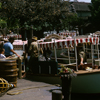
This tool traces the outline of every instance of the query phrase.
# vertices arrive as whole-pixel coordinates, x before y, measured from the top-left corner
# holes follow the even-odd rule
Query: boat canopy
[[[62,32],[57,34],[60,36],[73,36],[71,37],[76,36],[76,32]]]
[[[3,36],[3,38],[8,38],[12,37],[17,38],[22,38],[22,36],[21,35],[13,34],[7,34],[7,36]]]
[[[99,42],[99,38],[97,37],[88,37],[86,38],[68,38],[59,40],[53,39],[52,41],[46,42],[42,42],[38,43],[39,48],[46,48],[53,49],[54,47],[55,45],[56,47],[56,49],[61,48],[70,47],[74,47],[75,44],[77,47],[78,43],[85,43],[98,44]]]

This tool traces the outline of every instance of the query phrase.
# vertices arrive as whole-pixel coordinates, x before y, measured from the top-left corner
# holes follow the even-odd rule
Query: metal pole
[[[23,41],[23,51],[25,51],[25,45]]]
[[[83,42],[83,49],[85,53],[85,44]]]
[[[92,68],[94,64],[93,61],[93,44],[91,44],[91,49],[92,61]]]
[[[97,43],[97,48],[98,58],[99,60],[99,45]]]
[[[55,39],[54,40],[54,47],[55,59],[56,63],[57,61],[57,57],[56,50]]]
[[[76,38],[74,38],[74,45],[75,51],[76,63],[76,71],[78,71],[77,60],[77,53],[76,42]]]
[[[68,47],[68,51],[69,63],[70,65],[70,54],[69,49]]]
[[[39,47],[39,43],[37,39],[37,43],[38,51],[38,62],[39,60],[39,54],[40,56],[39,51],[41,48]]]

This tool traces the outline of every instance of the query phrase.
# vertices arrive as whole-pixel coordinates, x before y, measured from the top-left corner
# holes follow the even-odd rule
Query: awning
[[[72,36],[76,36],[76,32],[67,32],[65,33],[60,33],[57,35],[62,36],[70,36],[68,35]]]
[[[76,47],[78,43],[87,43],[98,44],[99,42],[99,41],[98,37],[91,37],[89,38],[84,38],[74,39],[76,40],[72,39],[74,38],[68,39],[57,40],[49,42],[44,42],[38,43],[39,48],[45,48],[49,47],[51,49],[55,48],[53,47],[56,46],[56,48],[62,48],[71,46],[75,46],[73,45],[76,44]],[[76,43],[74,43],[74,42],[75,42]]]
[[[8,36],[3,36],[3,38],[8,38],[12,37],[17,38],[22,38],[22,36],[20,35],[6,35]]]
[[[23,50],[24,49],[24,45],[27,44],[27,41],[18,40],[14,40],[13,44],[14,50]]]

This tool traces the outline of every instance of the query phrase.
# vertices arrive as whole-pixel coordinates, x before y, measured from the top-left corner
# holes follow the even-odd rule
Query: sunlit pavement
[[[52,100],[52,91],[56,89],[61,90],[61,87],[58,87],[54,85],[42,82],[37,82],[33,80],[35,79],[29,78],[31,79],[24,78],[26,79],[18,79],[17,82],[17,87],[12,89],[8,91],[9,94],[10,92],[10,95],[7,94],[7,92],[5,94],[0,97],[0,100]],[[100,100],[100,97],[95,95],[94,96],[92,95],[86,96],[82,94],[83,95],[74,95],[72,94],[71,100]],[[16,93],[18,94],[15,94]]]

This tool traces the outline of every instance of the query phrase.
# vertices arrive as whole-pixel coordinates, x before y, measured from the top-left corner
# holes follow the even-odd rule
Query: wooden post
[[[18,78],[21,79],[22,77],[22,69],[21,58],[18,57],[18,69],[19,67]]]
[[[71,90],[72,78],[71,78],[69,73],[63,73],[65,74],[61,74],[62,86],[62,93],[64,97],[64,100],[71,100]]]
[[[53,90],[52,93],[52,100],[62,100],[62,92],[59,90]]]

